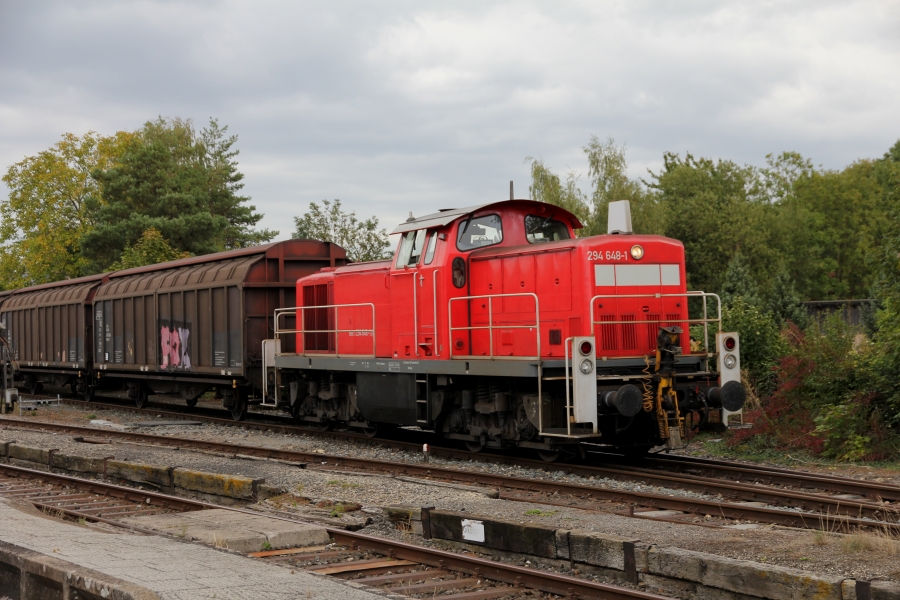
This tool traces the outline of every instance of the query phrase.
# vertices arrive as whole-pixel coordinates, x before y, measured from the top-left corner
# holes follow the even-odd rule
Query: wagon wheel
[[[320,421],[316,423],[315,422],[314,427],[319,431],[329,431],[333,429],[335,425],[333,421]]]
[[[150,391],[146,385],[142,384],[138,384],[138,390],[137,394],[135,398],[135,406],[140,409],[146,408],[149,399]]]
[[[95,387],[87,382],[84,387],[84,392],[81,394],[85,402],[90,402],[94,399],[95,391]]]
[[[464,443],[467,449],[471,452],[476,453],[480,452],[484,449],[485,445],[483,442],[479,441],[475,442],[476,441],[465,441]]]
[[[379,426],[373,424],[371,427],[367,427],[362,429],[363,433],[369,438],[373,438],[377,436],[380,430]]]
[[[37,381],[36,377],[30,377],[26,385],[27,390],[30,395],[36,395],[40,393],[43,388],[43,384]]]
[[[557,461],[561,455],[561,451],[557,450],[538,450],[537,453],[541,460],[548,463],[552,463]]]
[[[195,397],[195,398],[186,399],[186,403],[188,407],[192,408],[196,407],[197,403],[198,403],[199,397]]]
[[[230,410],[232,417],[235,421],[242,421],[246,418],[248,411],[248,401],[246,392],[239,389],[234,392],[235,397],[234,402],[230,408]]]

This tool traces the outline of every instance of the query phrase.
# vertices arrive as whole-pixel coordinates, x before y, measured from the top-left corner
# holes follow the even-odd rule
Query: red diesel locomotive
[[[688,413],[721,409],[724,421],[744,404],[737,333],[722,333],[719,302],[714,294],[687,291],[683,244],[665,237],[632,234],[628,202],[611,203],[609,234],[576,239],[574,231],[583,226],[573,214],[552,205],[528,200],[509,200],[411,218],[391,232],[401,236],[393,259],[324,269],[297,281],[298,306],[275,311],[275,339],[264,341],[264,404],[289,407],[295,418],[326,428],[340,422],[373,434],[383,426],[417,426],[465,443],[471,450],[517,446],[535,449],[548,461],[586,441],[640,452],[661,444],[673,449],[684,445]]]

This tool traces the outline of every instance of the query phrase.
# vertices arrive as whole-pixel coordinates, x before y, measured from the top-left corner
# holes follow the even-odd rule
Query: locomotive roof
[[[522,199],[520,200],[505,200],[455,209],[447,209],[420,217],[409,219],[395,228],[390,234],[404,233],[415,230],[446,226],[461,216],[471,214],[486,208],[508,204],[517,204],[524,205],[523,208],[532,205],[544,207],[551,206],[558,212],[570,217],[573,221],[575,229],[584,227],[575,215],[564,209],[532,200]]]

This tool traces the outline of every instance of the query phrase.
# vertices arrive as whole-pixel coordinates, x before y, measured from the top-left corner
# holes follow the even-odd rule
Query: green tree
[[[81,250],[95,272],[107,269],[130,246],[136,244],[146,230],[157,229],[176,251],[199,255],[257,244],[272,239],[277,232],[267,230],[257,231],[252,228],[262,217],[253,206],[245,203],[250,199],[239,195],[243,175],[237,170],[235,136],[226,137],[227,129],[211,119],[208,127],[197,133],[190,120],[160,118],[147,124],[127,144],[119,162],[110,168],[94,170],[93,175],[101,184],[102,197],[87,204],[96,213],[96,227],[81,238]]]
[[[767,300],[767,308],[780,328],[791,323],[804,330],[808,325],[808,315],[803,307],[794,282],[783,262],[776,272]]]
[[[344,248],[349,259],[355,262],[381,260],[389,257],[389,244],[387,231],[378,228],[379,221],[375,216],[360,222],[354,212],[344,212],[341,207],[341,201],[337,199],[333,202],[322,200],[322,207],[311,201],[309,211],[300,217],[295,217],[295,232],[291,235],[295,239],[309,239],[332,242]]]
[[[10,191],[8,199],[0,200],[0,288],[11,289],[86,275],[87,263],[79,251],[79,240],[94,227],[92,212],[88,209],[89,199],[99,196],[98,183],[89,175],[96,169],[106,169],[117,163],[135,134],[123,132],[110,136],[101,136],[93,131],[79,137],[68,132],[52,147],[10,166],[3,178]]]
[[[748,304],[760,308],[761,302],[758,286],[741,252],[736,252],[729,263],[725,273],[721,293],[721,299],[724,306],[731,306],[737,298],[741,298]]]
[[[874,278],[874,265],[870,259],[882,242],[889,220],[881,199],[881,190],[875,175],[875,161],[859,161],[840,171],[814,171],[798,176],[791,191],[777,206],[778,217],[772,232],[772,247],[780,248],[782,256],[803,297],[818,300],[859,298],[867,297]]]
[[[882,206],[890,210],[889,226],[878,255],[878,277],[875,289],[881,309],[876,313],[876,331],[874,335],[874,369],[877,375],[875,385],[886,399],[888,421],[900,425],[900,382],[896,376],[900,371],[900,140],[876,163],[876,176],[882,191]]]
[[[525,162],[530,161],[532,182],[529,188],[531,199],[561,207],[577,216],[583,225],[587,226],[591,217],[590,210],[583,192],[577,187],[578,175],[571,170],[566,176],[565,184],[561,181],[560,177],[552,172],[541,160],[527,157]]]
[[[627,177],[626,146],[617,146],[614,139],[609,138],[603,143],[595,136],[591,136],[589,143],[582,148],[588,160],[592,189],[590,197],[586,196],[578,186],[579,176],[573,171],[568,171],[564,181],[540,160],[527,157],[525,162],[530,162],[532,182],[530,187],[531,199],[559,206],[575,214],[584,226],[579,235],[588,236],[607,233],[608,204],[613,201],[628,200],[631,206],[633,227],[636,233],[655,234],[665,234],[665,207],[659,204],[656,195],[647,190],[642,182]]]
[[[586,228],[585,235],[605,234],[607,230],[608,206],[611,201],[628,200],[631,207],[633,228],[636,233],[653,234],[665,234],[667,212],[665,206],[661,205],[656,194],[649,192],[641,181],[629,178],[627,172],[626,147],[617,145],[611,136],[604,143],[592,135],[587,145],[582,148],[588,160],[589,167],[588,171],[592,185],[590,222]]]
[[[151,228],[144,232],[136,244],[125,249],[119,260],[110,266],[110,270],[122,270],[176,260],[189,257],[190,253],[175,250],[162,235],[158,230]]]
[[[765,280],[772,264],[777,264],[778,254],[768,245],[768,231],[772,216],[771,207],[762,193],[757,170],[751,167],[742,167],[730,161],[704,159],[696,159],[689,153],[683,158],[667,151],[664,155],[664,167],[657,173],[651,173],[650,189],[655,190],[666,214],[665,235],[681,241],[685,248],[688,283],[692,290],[721,290],[724,283],[725,267],[738,251],[744,254],[756,281]]]

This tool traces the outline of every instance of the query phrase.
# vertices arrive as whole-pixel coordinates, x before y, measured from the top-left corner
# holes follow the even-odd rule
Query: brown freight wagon
[[[345,251],[332,243],[303,240],[286,241],[99,275],[89,281],[75,280],[15,291],[0,309],[0,320],[11,317],[16,326],[13,330],[26,385],[39,387],[41,382],[78,385],[85,376],[81,391],[88,398],[98,389],[126,389],[139,407],[144,405],[150,393],[179,395],[192,406],[204,392],[214,389],[237,419],[244,415],[248,402],[262,386],[262,341],[272,337],[274,309],[295,306],[296,280],[322,268],[340,266],[347,262]],[[48,311],[47,288],[67,290],[73,304],[83,302],[82,336],[75,345],[76,361],[54,362],[40,357],[63,356],[61,341],[69,338],[58,332],[73,322],[60,311]],[[22,311],[32,311],[27,319]]]
[[[10,291],[0,306],[0,322],[6,326],[5,336],[12,352],[12,360],[17,361],[25,387],[32,394],[40,392],[44,382],[58,386],[71,385],[74,392],[86,393],[92,366],[91,354],[92,334],[91,303],[96,290],[107,279],[108,273]]]

